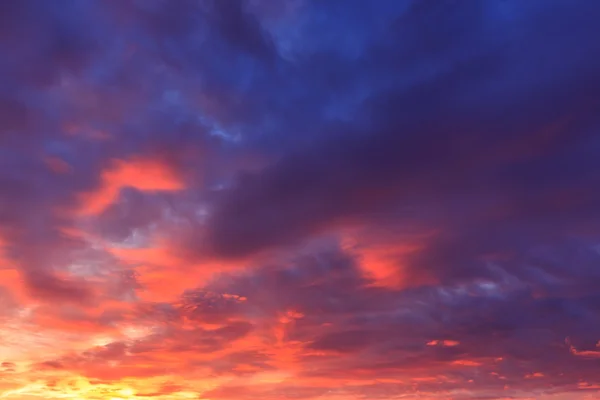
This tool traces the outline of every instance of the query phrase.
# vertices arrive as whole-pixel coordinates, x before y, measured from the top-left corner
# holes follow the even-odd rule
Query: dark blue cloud
[[[346,120],[333,123],[323,118],[311,120],[312,130],[320,132],[307,145],[291,150],[281,159],[257,174],[245,178],[216,205],[207,239],[217,252],[227,255],[245,254],[274,244],[294,242],[341,219],[425,196],[448,197],[462,191],[476,191],[478,196],[492,196],[499,192],[518,208],[569,192],[593,190],[590,184],[594,178],[590,146],[595,146],[597,68],[600,58],[592,41],[594,26],[591,16],[598,13],[597,7],[588,3],[568,4],[559,1],[543,7],[521,7],[509,2],[418,2],[398,16],[397,20],[381,28],[383,41],[377,41],[364,48],[357,60],[346,58],[336,74],[342,75],[350,69],[354,76],[343,80],[340,85],[346,88],[360,82],[370,88]],[[287,78],[303,80],[310,86],[312,76],[305,75],[310,69],[303,69]],[[584,196],[562,206],[576,213]],[[313,63],[326,69],[330,62],[316,58]],[[388,77],[384,85],[376,85],[376,80]],[[440,21],[436,24],[429,23],[431,17]]]

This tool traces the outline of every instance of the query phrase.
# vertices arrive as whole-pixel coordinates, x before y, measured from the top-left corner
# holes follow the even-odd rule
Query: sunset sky
[[[600,400],[600,1],[589,0],[0,0],[0,400]]]

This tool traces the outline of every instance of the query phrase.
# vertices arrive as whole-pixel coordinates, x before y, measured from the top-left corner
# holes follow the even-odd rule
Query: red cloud
[[[92,192],[85,193],[81,195],[81,204],[79,212],[85,215],[101,213],[105,208],[116,200],[121,188],[130,187],[145,191],[176,191],[184,188],[184,183],[170,167],[160,161],[140,158],[125,160],[113,160],[109,167],[102,171],[100,179],[100,186]]]

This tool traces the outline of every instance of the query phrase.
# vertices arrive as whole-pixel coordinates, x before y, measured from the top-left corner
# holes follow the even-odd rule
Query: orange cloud
[[[461,366],[477,367],[482,365],[482,363],[475,361],[466,359],[462,359],[460,360],[456,360],[451,363],[452,365]]]
[[[452,340],[433,340],[427,343],[428,346],[434,346],[453,347],[457,346],[461,343],[460,342]]]
[[[109,252],[125,263],[138,265],[139,279],[144,290],[139,293],[141,299],[149,301],[167,301],[175,299],[185,290],[199,283],[202,277],[207,277],[210,271],[200,268],[196,268],[186,260],[182,258],[165,243],[150,247],[138,248],[107,248]]]
[[[81,204],[80,213],[84,215],[92,215],[100,213],[117,199],[120,189],[127,187],[131,187],[139,190],[152,192],[157,191],[175,191],[183,189],[185,186],[183,182],[171,168],[160,161],[140,158],[126,160],[114,160],[110,167],[103,171],[100,178],[100,185],[95,191],[81,194]]]
[[[0,237],[0,285],[11,291],[11,295],[15,297],[17,301],[22,302],[26,300],[27,294],[27,290],[20,273],[6,253],[7,241],[6,241]]]
[[[534,372],[536,373],[530,374],[525,375],[525,378],[528,379],[539,378],[543,378],[545,375],[543,373],[539,372]]]
[[[0,285],[8,289],[18,302],[21,303],[25,302],[28,297],[28,292],[20,273],[17,269],[11,268],[4,269],[0,269]]]
[[[420,247],[414,244],[382,244],[367,246],[359,246],[357,239],[351,236],[347,236],[343,242],[342,245],[345,250],[357,257],[365,277],[373,281],[374,286],[393,288],[400,288],[408,286],[409,284],[403,270],[402,259],[403,256],[419,249]]]

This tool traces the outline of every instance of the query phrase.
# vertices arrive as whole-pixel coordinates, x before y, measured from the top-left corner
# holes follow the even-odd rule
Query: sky
[[[0,400],[259,400],[600,400],[600,70],[599,1],[581,0],[0,0]]]

